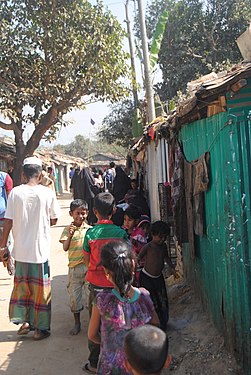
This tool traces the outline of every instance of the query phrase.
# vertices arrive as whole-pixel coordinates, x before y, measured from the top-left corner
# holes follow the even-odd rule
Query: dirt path
[[[168,329],[170,352],[172,356],[173,362],[169,370],[165,372],[166,374],[185,375],[228,375],[232,374],[237,375],[243,375],[243,373],[233,357],[224,346],[224,339],[219,334],[211,322],[208,315],[203,311],[200,303],[189,286],[182,280],[168,288],[170,311],[170,319]]]
[[[9,322],[8,315],[8,303],[12,288],[13,280],[0,263],[0,373],[10,375],[77,375],[84,374],[81,367],[88,355],[86,335],[87,329],[87,315],[86,310],[82,315],[82,332],[77,336],[70,336],[68,333],[72,326],[73,320],[69,309],[68,296],[66,289],[67,281],[67,254],[63,252],[62,248],[58,240],[64,226],[70,222],[68,213],[69,209],[70,197],[62,197],[60,201],[62,215],[57,225],[52,230],[51,272],[52,288],[52,328],[51,337],[41,342],[33,342],[31,333],[25,337],[16,336],[17,327]],[[190,289],[184,282],[180,282],[168,288],[170,307],[170,320],[168,330],[170,342],[170,352],[173,358],[173,363],[169,370],[164,371],[165,374],[183,375],[187,374],[194,375],[243,375],[232,356],[225,350],[223,338],[215,330],[206,314],[202,310],[199,303]]]
[[[62,246],[58,241],[64,226],[70,222],[70,218],[68,214],[69,210],[70,197],[62,197],[68,199],[60,199],[62,214],[56,226],[52,228],[51,272],[52,292],[52,316],[51,335],[48,339],[38,342],[32,341],[32,334],[21,337],[16,335],[17,327],[9,322],[8,315],[8,304],[13,282],[13,278],[8,275],[0,263],[0,373],[10,375],[29,375],[33,374],[38,375],[77,375],[84,374],[81,367],[88,355],[86,335],[87,329],[87,313],[83,311],[82,318],[82,331],[76,336],[69,336],[69,332],[73,324],[73,319],[69,309],[68,294],[66,289],[68,268],[67,265],[67,254],[62,250]]]

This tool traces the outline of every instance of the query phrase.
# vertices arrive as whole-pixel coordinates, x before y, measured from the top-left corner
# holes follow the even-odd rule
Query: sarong
[[[169,308],[168,299],[165,282],[164,278],[162,274],[158,278],[153,278],[149,276],[142,271],[140,273],[140,285],[149,291],[151,299],[152,299],[156,313],[157,313],[160,323],[160,328],[165,332],[167,328],[167,323],[169,319]]]
[[[51,296],[50,273],[48,261],[42,264],[26,263],[16,261],[16,268],[14,280],[14,286],[10,300],[9,311],[9,315],[10,321],[16,324],[27,322],[29,323],[31,327],[41,330],[50,330],[51,312]]]

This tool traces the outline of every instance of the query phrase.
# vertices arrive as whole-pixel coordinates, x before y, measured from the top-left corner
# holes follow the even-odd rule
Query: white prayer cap
[[[42,167],[42,160],[37,157],[33,156],[34,157],[29,157],[25,158],[23,162],[23,166],[26,165],[37,165],[41,167]]]

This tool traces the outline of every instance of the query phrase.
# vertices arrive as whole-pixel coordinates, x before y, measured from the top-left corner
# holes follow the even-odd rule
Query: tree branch
[[[0,128],[5,129],[3,130],[7,130],[14,131],[16,127],[16,124],[15,123],[7,124],[1,121],[0,122]]]
[[[58,116],[58,114],[62,112],[66,109],[70,107],[70,102],[68,101],[63,101],[59,103],[52,106],[48,111],[41,119],[38,126],[36,127],[35,128],[32,134],[25,147],[27,155],[30,153],[33,153],[35,149],[39,146],[40,141],[45,133],[54,125],[56,124]]]
[[[40,91],[33,87],[31,88],[23,88],[18,87],[14,84],[7,81],[0,76],[0,83],[4,84],[4,85],[12,90],[12,91],[30,95],[36,97],[41,97],[45,100],[51,101],[53,98],[45,93],[45,94],[41,91]]]
[[[194,58],[203,59],[203,56],[196,53],[192,50],[193,49],[189,47],[188,49],[187,47],[187,53],[185,53],[189,56],[192,56]]]

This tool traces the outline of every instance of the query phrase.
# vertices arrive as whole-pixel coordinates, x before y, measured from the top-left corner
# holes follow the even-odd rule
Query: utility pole
[[[128,6],[129,0],[126,0],[125,7],[126,20],[125,21],[127,26],[127,30],[129,45],[130,54],[132,73],[132,85],[133,91],[134,105],[134,109],[137,109],[138,107],[138,100],[137,87],[136,74],[135,63],[133,45],[132,40],[132,36],[130,26],[130,22],[128,12]]]
[[[145,82],[145,86],[146,96],[148,108],[149,118],[149,122],[153,121],[155,118],[154,93],[153,89],[151,73],[149,57],[149,52],[148,48],[145,21],[142,4],[142,0],[138,0],[139,20],[140,26],[141,38],[143,54],[144,64]]]

